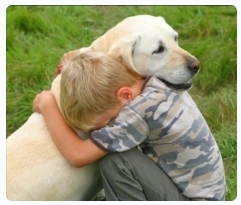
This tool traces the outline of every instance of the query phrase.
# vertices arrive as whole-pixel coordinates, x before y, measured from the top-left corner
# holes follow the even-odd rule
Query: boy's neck
[[[137,82],[132,86],[132,90],[134,98],[141,94],[142,93],[142,89],[144,85],[145,81],[145,79],[141,79],[137,80]]]
[[[151,78],[153,77],[151,76],[149,76],[147,77],[141,80],[143,80],[141,91],[141,93],[142,93],[146,85],[150,79]]]

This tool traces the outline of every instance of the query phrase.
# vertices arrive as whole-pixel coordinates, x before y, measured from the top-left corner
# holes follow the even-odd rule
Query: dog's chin
[[[167,86],[176,90],[189,90],[192,86],[192,82],[190,81],[187,82],[182,84],[173,84],[165,80],[161,79],[160,79],[161,81],[167,85]]]

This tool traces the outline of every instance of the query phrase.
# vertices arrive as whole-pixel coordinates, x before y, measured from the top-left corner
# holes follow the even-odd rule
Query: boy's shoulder
[[[145,84],[142,90],[142,94],[138,96],[127,105],[128,108],[133,110],[143,117],[146,120],[153,115],[158,112],[158,116],[159,114],[164,112],[169,113],[169,111],[173,109],[176,110],[182,109],[183,110],[188,110],[192,109],[192,113],[198,116],[201,114],[195,103],[190,96],[187,91],[178,91],[168,87],[165,83],[155,77],[151,77]],[[170,117],[174,115],[170,114]]]
[[[142,93],[127,104],[127,107],[133,110],[138,112],[142,112],[149,108],[150,107],[157,104],[159,102],[163,100],[166,100],[167,98],[173,91],[169,88],[161,81],[155,77],[151,77],[147,79],[142,89]]]

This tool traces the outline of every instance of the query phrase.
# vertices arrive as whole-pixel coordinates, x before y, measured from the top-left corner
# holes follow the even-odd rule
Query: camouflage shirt
[[[216,142],[206,122],[198,108],[190,96],[186,91],[179,92],[171,89],[162,82],[153,76],[145,84],[141,95],[138,96],[121,110],[117,118],[107,126],[99,130],[96,130],[91,133],[91,140],[96,144],[109,152],[122,152],[134,148],[139,144],[145,154],[154,160],[173,181],[185,196],[193,199],[222,200],[225,193],[226,186],[224,170],[222,158]]]

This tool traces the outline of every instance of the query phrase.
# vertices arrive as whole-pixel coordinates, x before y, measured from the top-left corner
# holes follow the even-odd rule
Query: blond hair
[[[137,79],[134,74],[130,72],[127,68],[113,58],[104,53],[96,52],[85,52],[70,59],[64,66],[62,75],[60,89],[60,105],[64,116],[66,120],[73,128],[88,131],[93,128],[93,121],[102,113],[115,107],[119,102],[116,96],[118,89],[124,86],[131,86],[135,83]]]

